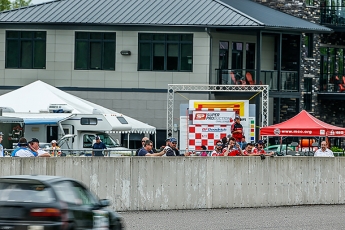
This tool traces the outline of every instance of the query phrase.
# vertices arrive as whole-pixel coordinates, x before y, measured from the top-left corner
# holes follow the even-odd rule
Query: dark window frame
[[[91,32],[77,31],[76,30],[75,35],[74,68],[76,70],[96,70],[111,71],[115,71],[116,67],[116,33],[114,32]],[[99,44],[101,48],[100,52],[101,54],[101,58],[100,62],[101,66],[96,68],[92,67],[92,63],[91,50],[91,44],[95,44],[97,43]],[[78,57],[78,43],[82,43],[83,42],[87,44],[86,55],[86,63],[82,63],[87,65],[86,66],[86,67],[77,66],[79,62],[79,60],[83,57]],[[109,68],[105,68],[106,59],[105,51],[110,51],[105,48],[105,44],[112,44],[110,43],[114,43],[114,53],[113,60],[110,61],[114,64]],[[105,35],[113,35],[115,39],[110,39],[105,37]],[[86,35],[86,38],[78,38],[78,35],[82,35],[82,34]],[[101,37],[97,39],[95,38],[90,38],[93,36],[95,37],[99,35]]]
[[[138,36],[138,68],[137,66],[138,71],[154,71],[177,72],[193,72],[193,58],[194,60],[193,51],[193,42],[194,38],[193,34],[187,33],[188,34],[177,33],[179,34],[167,33],[139,33]],[[154,69],[154,45],[160,45],[158,44],[164,45],[164,65],[162,69]],[[172,70],[168,69],[168,45],[178,45],[177,66],[177,70]],[[150,52],[149,55],[149,68],[142,68],[140,67],[142,63],[141,56],[141,49],[144,44],[149,45]],[[191,45],[191,56],[187,56],[187,58],[190,57],[187,61],[189,66],[191,64],[190,69],[182,69],[182,49],[183,45]],[[192,37],[190,41],[183,40],[183,36],[188,35],[191,35]],[[178,36],[178,40],[168,40],[168,36]],[[154,36],[164,36],[164,39],[160,40],[154,38]],[[141,39],[141,35],[150,37],[150,39]]]
[[[306,5],[307,6],[314,6],[314,0],[307,0],[305,1]]]
[[[6,30],[6,36],[5,59],[5,68],[8,69],[45,69],[46,67],[47,39],[47,35],[46,31],[22,31],[10,30]],[[27,66],[23,66],[23,62],[24,54],[23,50],[25,47],[21,44],[24,42],[31,43],[31,56],[31,63]],[[17,55],[16,60],[16,65],[10,66],[9,61],[10,56],[8,50],[9,46],[9,42],[13,42],[17,41],[17,51],[12,49],[10,53],[13,55],[15,52]],[[36,54],[36,44],[42,41],[44,42],[44,52],[40,54]],[[43,65],[39,66],[35,66],[37,61],[41,57],[36,57],[40,55],[44,55],[43,60],[44,58]],[[44,38],[39,37],[35,37],[38,33],[44,33]],[[9,37],[9,33],[18,33],[16,37]],[[32,35],[29,37],[24,37],[23,33]]]
[[[80,120],[80,124],[83,125],[97,125],[98,123],[98,122],[97,118],[81,118]]]
[[[305,58],[313,58],[313,34],[309,33],[307,33],[306,35],[305,33],[304,42],[306,54]]]
[[[128,124],[128,121],[123,117],[117,117],[117,118],[121,124]]]

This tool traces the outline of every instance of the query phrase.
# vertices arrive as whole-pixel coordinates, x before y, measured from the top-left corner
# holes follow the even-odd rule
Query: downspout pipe
[[[212,81],[212,50],[213,52],[212,46],[213,42],[213,38],[210,32],[210,28],[207,28],[206,26],[205,31],[209,36],[210,40],[209,45],[209,83],[207,84],[213,84]],[[211,92],[209,92],[209,99],[211,99]]]

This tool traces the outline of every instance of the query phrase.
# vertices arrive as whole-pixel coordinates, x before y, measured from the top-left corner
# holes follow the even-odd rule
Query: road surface
[[[174,229],[178,230],[187,229],[222,229],[226,230],[231,229],[261,229],[284,230],[292,229],[295,230],[328,230],[345,229],[345,205],[316,205],[312,206],[300,206],[278,207],[254,208],[217,209],[189,210],[155,211],[121,212],[127,229],[132,230],[159,229]]]

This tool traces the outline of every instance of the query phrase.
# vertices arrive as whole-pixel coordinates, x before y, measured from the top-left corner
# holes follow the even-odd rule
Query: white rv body
[[[119,143],[111,138],[107,133],[110,132],[127,132],[132,129],[131,125],[127,124],[125,118],[121,116],[113,114],[82,114],[60,113],[3,113],[0,119],[0,125],[2,124],[5,136],[8,134],[8,140],[11,140],[11,144],[15,144],[19,141],[19,136],[23,136],[28,140],[34,137],[38,139],[42,142],[48,143],[52,140],[58,140],[67,134],[72,134],[76,137],[71,138],[61,146],[62,149],[89,150],[92,148],[93,141],[96,135],[100,136],[103,142],[112,149],[112,148],[121,147]],[[4,126],[7,122],[7,126],[12,123],[12,127],[5,128]],[[19,131],[18,123],[23,128]],[[14,135],[14,133],[18,133],[18,135]]]

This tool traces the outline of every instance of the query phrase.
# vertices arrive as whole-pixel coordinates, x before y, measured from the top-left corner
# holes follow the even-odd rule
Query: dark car
[[[81,183],[72,179],[53,176],[19,175],[17,176],[0,177],[0,230],[4,229],[8,230],[17,229],[37,230],[58,229],[123,229],[123,224],[122,219],[117,213],[106,208],[110,203],[109,200],[99,200]]]

